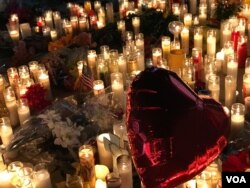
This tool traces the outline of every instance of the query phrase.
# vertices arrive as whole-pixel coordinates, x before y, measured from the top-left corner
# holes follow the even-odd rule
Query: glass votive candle
[[[82,61],[78,61],[77,64],[78,76],[80,77],[82,74],[84,61],[80,60]]]
[[[227,75],[225,78],[225,106],[226,106],[230,109],[232,104],[235,102],[236,92],[236,80],[231,76],[233,75]]]
[[[114,100],[116,100],[120,102],[122,102],[124,99],[124,91],[123,78],[122,73],[116,72],[118,73],[111,73],[111,86],[112,90],[114,93]]]
[[[231,108],[231,130],[230,135],[231,139],[233,139],[239,135],[239,134],[242,130],[244,126],[245,116],[244,118],[245,112],[245,108],[244,104],[238,103],[234,103]]]
[[[210,77],[209,75],[208,82],[208,89],[211,93],[211,97],[217,101],[219,102],[220,92],[220,77],[216,75],[211,75]]]
[[[154,66],[156,66],[161,62],[162,58],[162,49],[160,48],[153,48],[152,51],[152,61]]]
[[[130,156],[126,155],[120,155],[117,159],[117,166],[118,172],[120,176],[121,180],[121,187],[133,187],[132,169],[131,159]]]
[[[97,13],[100,8],[101,8],[102,4],[101,6],[101,1],[97,0],[98,1],[94,1],[94,8]]]
[[[88,21],[86,17],[85,16],[81,16],[80,18],[79,16],[79,27],[80,31],[84,31],[88,29]]]
[[[92,8],[91,1],[87,0],[88,1],[84,1],[84,8],[87,13],[89,13]]]
[[[95,96],[97,96],[105,93],[104,86],[104,82],[101,80],[94,80],[93,83],[93,91]]]
[[[190,13],[185,13],[184,16],[184,25],[187,27],[191,27],[192,25],[192,14]]]
[[[13,67],[11,67],[7,69],[7,74],[10,85],[14,88],[16,83],[17,83],[17,82],[19,78],[19,77],[18,73],[17,68]]]
[[[44,187],[48,188],[52,188],[52,186],[49,172],[45,163],[38,163],[38,164],[34,166],[33,181],[35,185],[36,188],[44,188]]]
[[[163,58],[166,59],[167,59],[168,55],[170,52],[170,48],[171,40],[169,36],[163,36],[161,39],[161,45],[163,54]]]
[[[27,64],[29,65],[29,69],[33,79],[35,80],[33,81],[37,81],[38,67],[39,69],[38,63],[39,65],[38,61],[31,61]]]
[[[50,27],[46,26],[45,25],[42,29],[43,36],[46,37],[50,37],[50,31],[51,31]]]
[[[243,82],[242,93],[244,98],[248,96],[250,96],[250,73],[245,73],[243,76]]]
[[[172,11],[173,15],[180,16],[180,7],[179,3],[173,3],[172,6]]]
[[[50,33],[50,37],[52,41],[53,41],[57,40],[58,34],[56,30],[55,29],[51,29]]]
[[[133,40],[134,37],[133,32],[129,31],[126,31],[125,34],[125,41],[129,41]]]
[[[103,54],[104,59],[107,60],[109,59],[109,55],[110,49],[108,45],[104,45],[100,46],[100,53]]]
[[[8,28],[9,33],[10,37],[11,38],[13,42],[18,42],[20,37],[19,30],[19,28]]]
[[[248,96],[244,98],[245,109],[245,113],[249,118],[250,112],[250,96]]]
[[[125,21],[124,20],[121,20],[117,21],[117,27],[119,32],[120,30],[121,35],[123,40],[125,40],[125,36],[126,30]]]
[[[7,170],[11,177],[11,184],[16,187],[20,186],[19,187],[22,185],[22,179],[19,178],[18,173],[19,171],[23,169],[24,166],[22,162],[18,161],[14,161],[12,162],[8,165]]]
[[[139,33],[135,35],[135,44],[136,48],[142,51],[144,51],[144,34],[143,33]]]
[[[29,79],[30,77],[29,69],[28,66],[24,65],[18,67],[18,71],[20,79],[25,80],[25,79]]]
[[[94,188],[95,186],[95,179],[96,181],[95,174],[95,166],[94,151],[92,146],[90,145],[83,145],[79,148],[79,152],[80,166],[80,175],[82,179],[85,186],[90,186],[88,187]]]
[[[189,53],[189,29],[190,28],[184,27],[181,32],[181,47],[185,52],[188,56]]]
[[[64,32],[67,36],[67,34],[72,34],[73,33],[73,29],[70,21],[66,19],[63,20],[63,26]]]
[[[248,57],[245,62],[245,73],[250,73],[250,57]]]
[[[194,30],[194,48],[198,48],[203,49],[203,31],[201,27],[195,27]]]
[[[227,63],[227,75],[232,75],[235,80],[237,81],[238,70],[238,66],[237,57],[234,55],[230,55],[232,56],[229,56],[227,60],[228,60]]]
[[[25,98],[20,98],[18,102],[18,111],[19,121],[21,126],[25,126],[24,125],[27,119],[28,120],[30,117],[30,110],[28,104],[28,100]]]
[[[207,55],[211,56],[215,56],[216,52],[216,31],[217,30],[211,29],[207,31]]]
[[[95,50],[88,50],[87,61],[88,59],[88,65],[91,69],[92,68],[96,67],[96,61],[97,55]]]
[[[10,121],[9,117],[1,117],[0,120],[0,134],[3,145],[6,146],[9,144],[13,137],[13,132]]]
[[[4,92],[4,97],[6,106],[9,112],[9,115],[11,124],[13,127],[18,125],[19,121],[17,110],[17,107],[15,94],[14,89],[13,91],[12,87],[7,87]]]
[[[134,33],[137,34],[139,33],[140,29],[140,17],[133,17],[132,20],[132,24],[134,29]]]

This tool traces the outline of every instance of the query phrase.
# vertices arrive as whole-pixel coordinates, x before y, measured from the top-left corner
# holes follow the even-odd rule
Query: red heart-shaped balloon
[[[222,149],[226,146],[230,128],[229,119],[221,105],[210,97],[201,98],[189,87],[173,72],[159,68],[151,67],[140,73],[133,81],[128,92],[127,113],[127,124],[129,143],[134,163],[137,171],[144,185],[149,188],[168,187],[174,187],[192,178],[199,173],[213,161],[221,153]]]

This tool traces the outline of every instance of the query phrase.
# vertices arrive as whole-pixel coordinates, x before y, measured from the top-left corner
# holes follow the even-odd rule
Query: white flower
[[[41,118],[44,123],[47,123],[51,121],[55,122],[56,121],[61,121],[61,117],[59,113],[58,113],[54,110],[48,110],[46,111],[42,114],[38,115],[38,118]]]

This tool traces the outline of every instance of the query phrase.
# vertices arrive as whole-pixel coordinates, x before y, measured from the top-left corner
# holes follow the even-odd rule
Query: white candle
[[[227,74],[227,64],[229,61],[230,57],[234,55],[233,41],[229,41],[224,44],[224,49],[223,47],[222,52],[224,53],[224,57],[223,72],[225,74]]]
[[[117,23],[117,27],[119,32],[120,30],[123,39],[125,39],[125,35],[126,31],[125,22],[124,20],[119,20]]]
[[[56,31],[57,29],[58,35],[60,35],[62,34],[62,22],[60,12],[56,11],[54,12],[53,13],[53,18]]]
[[[185,27],[184,27],[181,32],[181,46],[185,53],[188,54],[189,54],[189,29]]]
[[[40,170],[34,173],[34,180],[36,188],[52,188],[50,177],[50,176],[49,172],[45,169],[41,169],[43,170]]]
[[[29,64],[29,69],[35,82],[37,82],[38,78],[38,70],[39,66],[38,65],[38,61],[30,61]]]
[[[230,109],[232,104],[235,102],[236,86],[236,82],[231,75],[227,75],[225,78],[225,106],[226,106]]]
[[[223,46],[226,42],[231,41],[232,30],[231,25],[229,22],[225,22],[227,23],[224,23],[222,30],[221,46],[222,48]]]
[[[100,179],[97,179],[95,184],[95,188],[107,188],[107,186],[106,182]]]
[[[9,144],[13,137],[13,131],[10,123],[10,119],[7,117],[4,117],[0,118],[0,134],[2,141],[3,145],[7,146]]]
[[[244,98],[245,108],[246,113],[244,114],[247,114],[249,117],[250,113],[250,96]]]
[[[104,86],[104,82],[101,80],[96,80],[94,81],[93,82],[93,91],[95,96],[97,96],[105,93]]]
[[[217,73],[221,72],[222,67],[225,62],[224,61],[224,52],[222,51],[218,52],[217,51],[216,56],[215,66],[216,68],[216,72],[219,72]]]
[[[243,128],[244,126],[245,117],[244,119],[245,111],[245,106],[243,104],[239,103],[234,103],[231,108],[231,138],[235,138],[240,132]]]
[[[38,77],[38,83],[46,90],[48,99],[52,99],[52,96],[50,84],[49,76],[47,72],[48,71],[41,71]]]
[[[191,13],[188,13],[184,14],[184,25],[187,27],[191,27],[192,25],[192,14]]]
[[[245,62],[245,73],[250,73],[250,57],[248,57]]]
[[[141,71],[145,70],[145,64],[144,51],[137,50],[139,51],[136,52],[137,60],[138,70]]]
[[[44,13],[44,18],[46,26],[47,26],[51,29],[53,29],[53,25],[52,12],[53,11],[49,10]]]
[[[143,33],[137,33],[139,34],[135,35],[135,42],[136,48],[144,52],[144,37]]]
[[[197,26],[194,30],[194,48],[198,48],[203,49],[203,33],[202,28],[198,27]]]
[[[119,172],[120,176],[122,182],[120,188],[133,188],[132,170],[131,161],[130,157],[126,155],[122,155],[118,157],[117,160],[118,174]]]
[[[19,31],[17,30],[13,30],[9,31],[10,36],[13,41],[15,42],[19,40]]]
[[[179,3],[173,3],[172,6],[172,11],[173,15],[180,16],[180,8]]]
[[[152,51],[152,55],[153,65],[156,66],[158,65],[156,64],[159,64],[162,59],[162,49],[160,48],[153,48]]]
[[[104,138],[108,138],[106,139],[110,140],[109,134],[108,133],[104,133],[102,134],[97,137],[97,143],[99,158],[101,164],[105,165],[110,169],[114,168],[113,167],[113,160],[112,153],[106,150],[104,146]]]
[[[86,17],[83,16],[79,18],[79,27],[80,31],[84,31],[88,29],[88,22]]]
[[[17,105],[14,91],[13,90],[11,87],[7,87],[9,88],[6,88],[4,95],[5,101],[6,106],[9,112],[11,125],[14,126],[18,125],[19,121],[17,110]]]
[[[11,183],[11,174],[6,170],[2,171],[0,171],[0,188],[14,188],[14,187]]]
[[[52,41],[58,40],[57,39],[57,35],[58,37],[57,31],[53,29],[53,30],[50,31],[50,36]]]
[[[29,108],[27,99],[20,99],[18,103],[18,113],[20,125],[23,126],[25,121],[28,119],[29,119],[30,115],[30,110]]]
[[[20,31],[23,39],[27,37],[31,36],[31,31],[30,24],[28,23],[23,23],[21,24],[20,25]]]
[[[137,34],[139,33],[140,29],[140,18],[138,17],[133,17],[132,20],[132,24],[134,29],[134,33]]]
[[[237,81],[238,67],[238,65],[237,60],[236,62],[233,55],[232,57],[230,57],[228,62],[227,65],[227,75],[232,75],[235,80]]]
[[[167,59],[168,55],[170,52],[170,47],[171,41],[170,37],[166,36],[163,36],[161,39],[161,44],[163,55],[164,58]]]
[[[212,98],[219,102],[220,90],[220,77],[215,75],[211,75],[210,77],[209,75],[208,82],[208,88],[211,93]]]
[[[122,73],[123,77],[123,82],[125,86],[126,80],[127,74],[126,76],[127,72],[127,63],[126,59],[123,54],[120,54],[118,58],[118,62],[119,72]]]
[[[70,20],[74,33],[78,28],[78,17],[76,16],[72,16],[71,15]]]
[[[122,74],[120,73],[112,73],[111,76],[111,86],[112,90],[114,93],[114,99],[118,102],[120,102],[120,104],[125,105],[123,104],[124,102],[124,90],[123,81]]]
[[[245,97],[250,96],[250,74],[249,73],[245,73],[243,76],[243,85],[242,89],[243,97]]]
[[[46,26],[45,26],[42,28],[43,36],[48,37],[50,37],[50,27]]]
[[[89,50],[88,53],[87,57],[88,61],[88,66],[91,68],[95,68],[96,66],[96,61],[97,55],[95,50]]]
[[[214,30],[208,30],[207,35],[207,54],[210,56],[215,56],[216,52],[216,31]]]

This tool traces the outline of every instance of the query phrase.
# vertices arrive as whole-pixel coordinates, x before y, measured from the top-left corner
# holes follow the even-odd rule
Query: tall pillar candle
[[[245,106],[243,104],[239,103],[234,103],[231,108],[231,130],[230,135],[231,139],[232,139],[236,138],[243,129],[245,120],[244,114],[245,116]]]
[[[38,80],[38,73],[39,71],[38,67],[39,69],[38,62],[39,61],[33,61],[29,62],[29,69],[32,75],[32,77],[36,83]]]
[[[3,145],[6,146],[10,143],[13,137],[13,132],[10,121],[9,117],[1,117],[0,120],[0,135]]]
[[[22,37],[22,39],[26,39],[24,38],[28,37],[32,35],[31,30],[30,24],[28,23],[24,23],[20,24],[20,30]]]
[[[136,48],[144,52],[144,37],[143,33],[139,33],[135,35],[135,42]]]
[[[45,12],[44,15],[44,19],[46,26],[47,26],[51,29],[53,29],[53,25],[52,12],[53,11],[49,10]]]
[[[88,65],[91,71],[92,75],[94,78],[95,79],[97,79],[97,72],[96,65],[97,55],[95,50],[88,50],[88,54],[87,57],[88,61]]]
[[[211,30],[213,29],[207,31],[207,54],[210,56],[215,56],[216,52],[216,30]]]
[[[248,57],[245,62],[245,73],[250,73],[250,57]]]
[[[224,44],[224,49],[223,47],[222,51],[224,54],[224,63],[222,67],[223,67],[223,73],[226,74],[227,74],[227,63],[228,63],[231,56],[234,56],[233,41],[229,41]]]
[[[95,163],[93,147],[89,145],[83,145],[79,148],[79,152],[80,166],[80,175],[83,181],[84,187],[95,188]]]
[[[134,53],[136,53],[137,59],[138,71],[142,71],[145,70],[145,62],[144,51],[138,50]]]
[[[238,64],[237,60],[234,59],[237,57],[231,56],[230,56],[227,63],[227,75],[232,75],[235,80],[237,81],[238,69]]]
[[[123,54],[120,54],[118,58],[118,62],[119,72],[122,73],[123,77],[123,81],[124,85],[126,84],[127,70],[127,63],[126,59]]]
[[[198,48],[203,49],[203,31],[201,27],[197,27],[195,28],[194,29],[194,48]]]
[[[170,53],[170,48],[171,40],[169,36],[163,36],[161,39],[161,43],[163,55],[163,58],[166,59],[168,58],[168,54]]]
[[[208,89],[211,93],[212,98],[219,102],[220,96],[220,77],[216,75],[211,75],[210,77],[209,75],[208,82]]]
[[[46,71],[41,71],[38,77],[38,83],[46,90],[47,96],[46,96],[50,101],[52,98],[52,94],[51,89],[49,76],[47,71],[45,70]]]
[[[123,82],[122,73],[116,72],[118,73],[111,73],[111,87],[114,94],[114,100],[121,104],[123,107],[124,105],[125,98],[124,93],[124,87]]]
[[[29,119],[30,117],[30,110],[28,104],[28,100],[24,98],[20,98],[22,99],[19,99],[18,104],[18,110],[17,108],[18,112],[19,120],[21,126],[24,126],[25,121]]]
[[[7,108],[9,112],[11,125],[14,127],[18,125],[19,121],[17,110],[17,106],[15,94],[13,89],[11,88],[13,87],[10,87],[6,88],[6,89],[4,93],[5,103]]]
[[[187,27],[191,27],[192,25],[192,14],[190,13],[185,13],[184,16],[184,25]]]
[[[7,74],[10,85],[10,87],[11,85],[14,90],[15,88],[15,87],[19,78],[19,77],[18,73],[17,68],[13,67],[11,67],[7,69]]]
[[[226,21],[225,21],[220,24],[222,24],[221,27],[221,47],[223,47],[226,42],[231,41],[232,30],[230,22]]]
[[[189,29],[185,27],[184,27],[181,32],[181,47],[188,56],[189,53]]]
[[[225,106],[226,106],[230,109],[232,105],[235,101],[236,91],[236,82],[234,78],[230,75],[227,75],[225,78]]]
[[[134,30],[134,34],[138,34],[140,31],[140,17],[133,17],[132,19],[132,23]]]
[[[62,23],[60,12],[56,11],[54,12],[53,13],[53,17],[55,28],[57,30],[59,37],[62,33],[62,25],[61,21]]]

